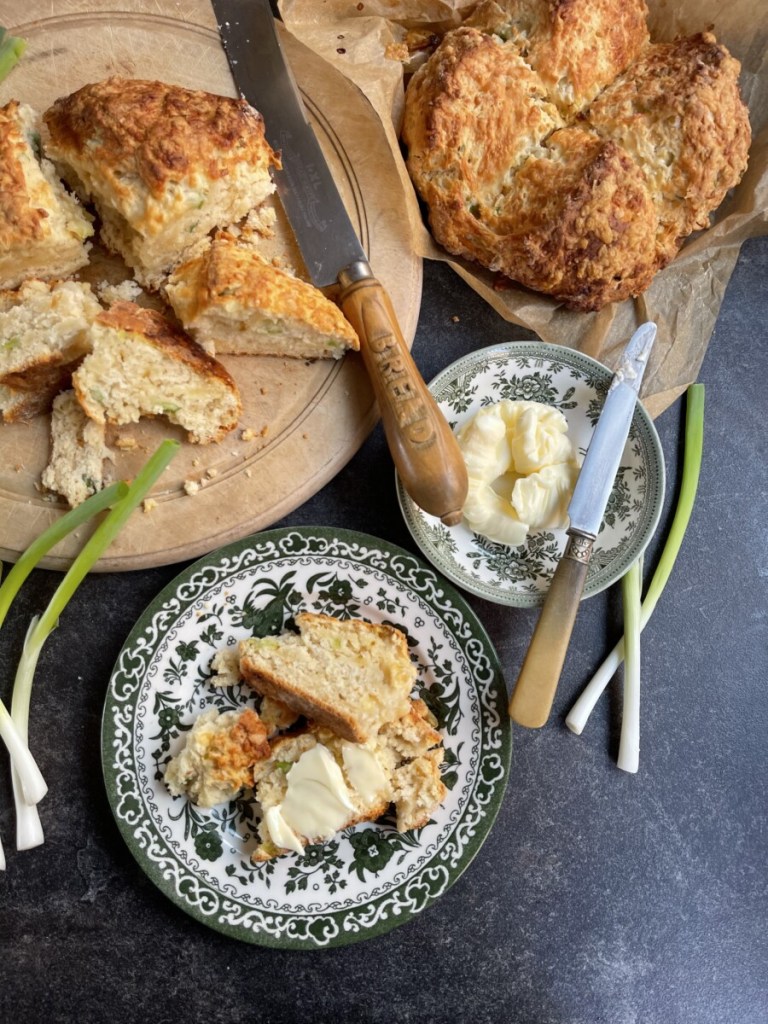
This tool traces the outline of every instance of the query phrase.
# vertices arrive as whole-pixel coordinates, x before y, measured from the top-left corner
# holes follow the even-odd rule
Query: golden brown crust
[[[211,746],[209,753],[214,778],[221,781],[231,780],[242,786],[250,785],[252,781],[252,772],[254,764],[269,757],[271,750],[267,737],[267,728],[261,721],[257,713],[250,709],[245,709],[230,730],[218,736]]]
[[[22,155],[29,146],[21,130],[20,104],[12,99],[0,111],[0,249],[7,249],[45,238],[48,213],[38,204],[30,201],[21,160]]]
[[[738,90],[739,64],[708,34],[648,47],[644,0],[511,0],[481,3],[468,24],[447,34],[433,56],[414,75],[407,89],[403,132],[411,177],[427,207],[433,235],[449,252],[475,261],[579,310],[592,310],[643,292],[692,230],[707,226],[709,215],[744,172],[750,138],[748,116]],[[611,80],[589,109],[583,105]]]
[[[644,0],[484,0],[466,23],[496,34],[513,44],[538,75],[552,101],[567,114],[580,109],[630,64],[648,42],[647,9]]]
[[[223,317],[235,320],[247,316],[248,310],[257,310],[266,317],[273,317],[277,320],[289,318],[305,323],[319,333],[343,341],[347,348],[359,350],[359,340],[355,331],[338,308],[317,288],[269,263],[254,249],[243,245],[225,231],[216,236],[205,252],[176,268],[169,281],[169,295],[186,325],[193,328],[200,314],[215,310]]]
[[[277,159],[264,139],[262,116],[242,99],[233,99],[160,82],[114,77],[86,86],[56,101],[43,116],[51,136],[51,153],[59,159],[74,153],[99,169],[119,207],[135,193],[134,176],[157,198],[162,195],[168,184],[200,177],[210,181],[225,175],[232,159],[266,166]]]
[[[96,322],[113,329],[140,334],[155,347],[162,350],[167,357],[186,364],[196,372],[209,377],[217,377],[233,390],[238,390],[235,382],[224,366],[209,354],[183,331],[156,310],[139,306],[131,302],[122,300],[115,303],[96,318]]]
[[[748,114],[739,94],[740,63],[708,32],[653,46],[626,73],[604,91],[585,115],[598,132],[619,144],[642,169],[657,207],[660,222],[657,263],[660,267],[674,257],[683,239],[691,232],[708,226],[710,212],[718,207],[731,187],[737,184],[746,168],[751,135]]]

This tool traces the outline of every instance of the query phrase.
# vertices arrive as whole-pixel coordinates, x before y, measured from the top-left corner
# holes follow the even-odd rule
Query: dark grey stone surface
[[[569,734],[562,721],[572,702],[621,630],[617,594],[601,594],[582,605],[552,719],[543,731],[515,730],[510,786],[495,827],[467,872],[433,907],[387,935],[346,949],[314,953],[282,953],[231,941],[188,918],[147,881],[118,834],[106,800],[98,752],[101,709],[111,668],[136,617],[181,566],[86,579],[41,657],[33,699],[31,740],[51,789],[42,807],[46,845],[23,854],[13,851],[13,810],[8,772],[0,770],[0,826],[9,866],[0,880],[0,1021],[24,1024],[75,1022],[370,1022],[463,1021],[482,1024],[757,1024],[768,1020],[768,631],[766,617],[768,578],[767,475],[768,239],[745,244],[700,376],[707,387],[706,449],[697,506],[673,579],[644,635],[641,768],[635,777],[616,769],[621,690],[615,679],[580,738]],[[398,510],[389,457],[379,428],[325,490],[278,524],[338,525],[365,531],[415,551]],[[426,264],[423,308],[413,353],[427,379],[467,350],[525,335],[500,319],[446,267]],[[25,587],[0,635],[0,693],[8,698],[24,627],[53,591],[59,576],[39,570]],[[509,685],[516,676],[536,615],[469,598],[499,651]],[[662,526],[645,564],[654,565],[677,492],[682,413],[679,403],[658,419],[670,481]]]

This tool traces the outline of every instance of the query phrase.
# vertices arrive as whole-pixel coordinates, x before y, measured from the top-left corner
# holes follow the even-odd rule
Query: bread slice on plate
[[[220,712],[213,708],[200,715],[187,735],[184,747],[166,766],[164,779],[173,796],[185,795],[198,806],[211,807],[234,798],[244,789],[252,786],[253,766],[270,754],[267,731],[256,712],[247,707],[241,711]]]
[[[19,289],[0,293],[0,383],[16,391],[47,393],[60,382],[66,386],[67,374],[90,349],[90,325],[103,309],[87,284],[73,281],[53,282],[31,280],[23,283]]]
[[[43,115],[51,137],[46,150],[68,182],[94,204],[101,220],[101,238],[109,248],[122,255],[141,284],[157,290],[166,271],[213,229],[236,223],[273,191],[269,167],[279,162],[266,141],[262,116],[244,101],[154,81],[113,77],[84,87],[56,101]]]
[[[98,316],[92,327],[92,350],[73,375],[73,384],[80,403],[90,417],[100,423],[109,422],[120,424],[136,422],[143,416],[163,416],[186,429],[190,442],[204,444],[219,440],[236,426],[241,410],[241,402],[237,386],[225,368],[159,312],[120,300]]]
[[[241,642],[240,670],[245,681],[259,693],[272,697],[315,722],[325,726],[344,739],[361,744],[376,736],[382,726],[408,713],[410,692],[416,678],[416,668],[410,659],[405,635],[394,627],[357,620],[343,620],[303,611],[294,617],[299,633],[286,632],[277,637],[251,638]]]
[[[301,853],[306,845],[324,842],[340,830],[365,821],[377,821],[394,803],[397,831],[406,831],[424,826],[448,793],[439,772],[443,757],[442,738],[429,719],[429,714],[423,702],[412,701],[405,715],[380,732],[378,736],[361,745],[341,738],[323,726],[311,725],[307,730],[273,740],[270,757],[254,765],[255,794],[263,815],[259,827],[260,843],[251,857],[258,863],[290,851]]]
[[[359,350],[359,341],[354,330],[336,305],[314,286],[275,266],[262,257],[256,249],[242,244],[226,233],[215,238],[207,250],[180,265],[170,276],[165,294],[185,328],[208,351],[219,353],[286,356],[297,358],[339,358],[349,349]]]
[[[28,278],[66,278],[88,262],[89,237],[93,234],[92,218],[65,189],[57,177],[53,165],[40,155],[40,116],[29,106],[12,100],[0,108],[0,289],[14,289]]]
[[[104,480],[104,463],[111,455],[105,443],[105,426],[89,418],[82,409],[73,390],[66,390],[54,398],[51,419],[51,452],[49,461],[43,472],[41,480],[43,487],[62,495],[73,508],[102,488]]]

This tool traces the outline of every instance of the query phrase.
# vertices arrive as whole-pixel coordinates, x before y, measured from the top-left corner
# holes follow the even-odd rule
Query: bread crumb
[[[451,316],[451,322],[456,323],[460,322],[460,318],[458,315],[455,315]]]
[[[201,486],[199,482],[190,479],[185,481],[183,486],[186,494],[190,495],[194,495],[199,491]]]
[[[136,302],[140,297],[144,295],[143,289],[139,286],[137,282],[131,279],[127,279],[115,284],[105,281],[101,281],[94,286],[96,292],[101,301],[108,305],[118,301],[129,301]]]
[[[253,441],[257,436],[256,432],[251,428],[246,428],[241,431],[241,440],[247,442]]]
[[[143,501],[143,512],[148,513],[155,509],[157,505],[156,499],[148,498]]]
[[[251,478],[253,474],[253,470],[250,468],[246,468],[244,471],[245,476],[250,479]]]
[[[119,436],[114,442],[114,446],[120,450],[128,451],[136,449],[138,445],[136,440],[134,437],[126,436]]]
[[[209,479],[213,479],[218,476],[218,469],[214,468],[215,467],[211,467],[206,470],[206,475]]]

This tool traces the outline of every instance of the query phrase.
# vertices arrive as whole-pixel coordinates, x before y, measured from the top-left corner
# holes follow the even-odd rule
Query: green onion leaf
[[[0,26],[0,82],[4,79],[18,62],[25,51],[27,46],[26,41],[21,38],[11,36],[6,34],[6,30]]]
[[[79,585],[120,531],[133,511],[142,501],[180,446],[178,441],[164,440],[146,463],[122,496],[114,505],[109,513],[100,523],[73,562],[40,618],[31,624],[17,671],[12,696],[11,715],[17,728],[25,740],[28,733],[29,709],[34,672],[44,643],[57,624],[60,616]],[[28,816],[23,805],[29,806],[20,784],[17,789],[14,770],[14,790],[17,808],[17,849],[28,848],[20,843],[32,841],[34,834],[27,835],[18,827],[28,825]]]
[[[705,390],[703,384],[692,384],[686,392],[686,414],[683,467],[680,493],[670,530],[656,569],[641,607],[639,627],[641,631],[645,628],[670,577],[689,523],[696,497],[702,459]],[[566,726],[577,735],[581,733],[595,704],[626,656],[623,637],[603,663],[575,703],[566,719]]]

